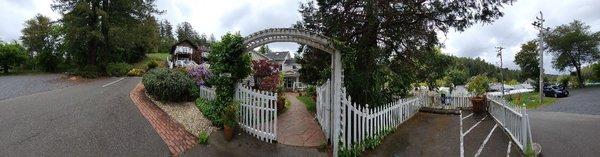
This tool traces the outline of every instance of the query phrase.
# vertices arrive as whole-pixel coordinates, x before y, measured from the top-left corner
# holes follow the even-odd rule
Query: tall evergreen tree
[[[68,50],[79,64],[94,65],[98,65],[98,62],[104,64],[108,62],[118,62],[123,61],[134,62],[144,57],[144,53],[147,53],[156,50],[158,31],[157,24],[154,15],[160,13],[154,4],[154,0],[135,1],[125,0],[54,0],[53,9],[63,15],[62,19],[66,31],[65,44],[68,45]]]
[[[440,45],[437,36],[437,32],[446,32],[450,29],[455,29],[461,31],[477,22],[491,22],[504,14],[499,9],[513,0],[486,1],[482,0],[432,0],[414,1],[382,0],[364,0],[354,1],[338,0],[334,1],[328,0],[317,0],[317,6],[301,8],[300,12],[306,11],[311,12],[310,18],[303,18],[304,22],[314,22],[317,32],[333,38],[343,44],[337,46],[343,53],[344,76],[345,85],[354,101],[363,104],[381,105],[387,103],[407,94],[411,83],[415,81],[413,75],[420,59],[424,59],[422,52],[426,52],[430,48]]]
[[[160,41],[161,45],[159,49],[159,52],[163,53],[168,52],[170,51],[170,47],[176,42],[176,40],[173,34],[173,29],[171,24],[167,20],[163,20],[160,24],[160,34],[159,32],[160,37]]]
[[[177,28],[176,32],[178,41],[189,40],[195,44],[198,45],[207,43],[206,42],[206,38],[203,39],[193,28],[191,24],[188,22],[183,22],[177,26]]]

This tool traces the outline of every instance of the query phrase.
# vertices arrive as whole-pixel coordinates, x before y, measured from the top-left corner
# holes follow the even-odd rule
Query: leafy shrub
[[[558,79],[559,84],[563,86],[564,87],[568,87],[570,79],[571,78],[567,75],[563,76],[560,76]]]
[[[223,126],[222,118],[217,110],[217,105],[219,105],[214,102],[216,101],[209,101],[201,98],[197,98],[195,103],[196,105],[205,117],[211,121],[213,125],[218,126]]]
[[[142,81],[147,91],[150,95],[155,96],[158,100],[165,101],[180,101],[193,100],[193,96],[192,91],[195,85],[194,81],[189,78],[185,74],[178,71],[166,69],[153,69],[143,76]]]
[[[141,69],[134,68],[130,70],[127,74],[129,76],[143,76],[141,75],[145,72]]]
[[[90,65],[86,65],[88,66],[81,67],[75,70],[73,74],[79,76],[86,78],[96,78],[102,75],[100,73],[100,68],[96,66]]]
[[[176,67],[178,68],[174,68],[174,70],[180,72],[184,74],[187,74],[188,72],[187,68],[181,67]]]
[[[110,76],[122,76],[127,75],[130,70],[133,69],[133,66],[129,64],[125,63],[108,63],[106,67],[106,74]]]
[[[199,138],[199,142],[197,143],[204,145],[208,144],[209,136],[207,132],[203,131],[201,133],[200,131]]]
[[[478,75],[473,77],[472,77],[467,84],[467,88],[469,92],[471,92],[477,95],[478,96],[482,96],[486,92],[489,87],[489,79],[484,75]]]
[[[44,71],[49,72],[53,72],[57,70],[57,65],[59,65],[61,61],[61,58],[58,56],[56,56],[60,54],[55,54],[51,52],[42,52],[37,55],[36,58],[37,63],[41,66]]]
[[[157,67],[158,67],[158,63],[154,60],[153,60],[149,62],[148,61],[147,68],[148,66],[148,70],[153,69]]]
[[[6,43],[0,42],[0,70],[4,71],[4,73],[8,73],[9,70],[18,66],[23,63],[27,60],[27,53],[26,55],[25,50],[22,46],[15,42],[16,43]]]
[[[192,78],[195,81],[198,86],[208,86],[210,85],[206,82],[212,77],[212,74],[209,70],[209,69],[204,66],[204,64],[198,66],[190,68],[190,69],[188,72],[188,76]]]
[[[239,103],[235,101],[233,101],[226,105],[225,107],[222,114],[222,117],[224,125],[232,127],[234,127],[237,125],[238,113]]]
[[[317,92],[316,94],[316,87],[313,85],[308,85],[305,92],[306,92],[306,95],[311,96],[316,96]]]

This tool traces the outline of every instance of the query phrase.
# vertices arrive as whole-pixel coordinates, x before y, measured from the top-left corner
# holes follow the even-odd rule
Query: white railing
[[[199,87],[200,89],[199,94],[201,98],[208,100],[214,100],[216,96],[215,90],[214,88],[210,88],[205,86],[201,86]]]
[[[509,102],[497,96],[488,95],[487,97],[489,101],[488,111],[492,116],[502,127],[509,135],[512,139],[524,153],[528,145],[532,144],[531,128],[529,122],[529,117],[526,111],[526,108],[513,105]]]
[[[243,129],[250,134],[264,141],[269,142],[275,141],[277,138],[276,132],[277,128],[277,94],[275,93],[264,91],[254,90],[240,84],[237,85],[235,97],[240,103],[239,117],[238,122],[242,129]]]
[[[328,79],[323,85],[319,86],[316,87],[317,98],[316,103],[316,117],[327,139],[330,139],[331,133],[331,120],[330,122],[331,116],[331,89],[330,82]]]
[[[376,107],[371,108],[367,105],[360,105],[353,103],[350,96],[346,96],[346,89],[342,87],[341,114],[340,144],[343,149],[348,149],[356,147],[365,141],[366,139],[375,137],[380,135],[386,131],[396,127],[410,118],[418,112],[421,106],[421,102],[419,97],[407,99],[401,99],[395,102]]]
[[[474,95],[470,94],[455,94],[447,95],[446,98],[446,104],[443,104],[441,94],[440,94],[436,92],[427,92],[425,93],[417,93],[416,95],[422,98],[424,105],[423,107],[435,108],[448,109],[463,109],[467,108],[472,107],[472,105],[470,99]]]

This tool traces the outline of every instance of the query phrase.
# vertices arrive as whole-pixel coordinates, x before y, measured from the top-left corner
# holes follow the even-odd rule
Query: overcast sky
[[[493,23],[487,24],[478,24],[462,32],[451,32],[446,35],[440,35],[440,39],[445,43],[444,52],[450,54],[458,56],[479,57],[493,64],[499,65],[499,60],[496,56],[495,47],[500,46],[505,47],[504,64],[508,67],[514,69],[518,68],[513,62],[514,56],[519,50],[521,44],[536,38],[537,32],[531,24],[540,11],[544,12],[547,26],[552,27],[568,23],[576,19],[580,20],[591,26],[592,31],[600,31],[600,1],[596,0],[522,0],[504,8],[505,16]],[[157,0],[158,9],[167,11],[158,18],[169,20],[174,26],[181,22],[186,21],[190,22],[197,32],[209,35],[214,34],[217,38],[227,32],[239,31],[243,36],[262,29],[276,27],[289,27],[301,18],[298,12],[299,4],[308,0]],[[23,27],[24,20],[32,18],[39,12],[54,19],[61,18],[58,14],[52,11],[50,7],[52,0],[0,0],[0,40],[5,41],[17,40],[21,34],[20,31]],[[276,51],[296,51],[298,45],[291,43],[280,43],[268,45]],[[545,56],[545,65],[548,73],[559,73],[550,67],[550,55]]]

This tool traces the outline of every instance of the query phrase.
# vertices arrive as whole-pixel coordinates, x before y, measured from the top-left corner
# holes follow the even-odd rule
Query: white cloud
[[[22,32],[20,32],[24,25],[25,20],[33,18],[37,14],[39,13],[49,17],[54,20],[58,19],[61,16],[57,13],[53,12],[51,8],[52,0],[0,0],[0,22],[0,40],[5,41],[18,40]]]
[[[505,16],[490,24],[478,24],[462,32],[451,31],[446,37],[441,37],[441,39],[446,41],[446,46],[444,52],[459,56],[480,57],[487,61],[499,66],[499,60],[496,56],[496,46],[501,46],[505,48],[504,53],[504,64],[513,69],[519,68],[513,61],[516,54],[520,49],[521,44],[537,38],[537,31],[531,24],[539,14],[539,10],[543,12],[546,19],[546,26],[551,28],[571,22],[576,19],[580,20],[591,26],[593,31],[600,31],[600,1],[594,0],[580,0],[576,1],[552,0],[523,0],[515,2],[512,6],[508,6],[503,9]],[[551,56],[547,53],[544,58],[544,65],[546,72],[555,74],[560,73],[551,67]]]

